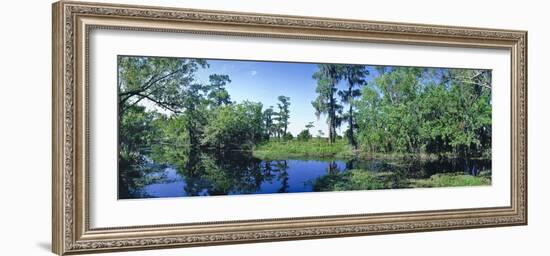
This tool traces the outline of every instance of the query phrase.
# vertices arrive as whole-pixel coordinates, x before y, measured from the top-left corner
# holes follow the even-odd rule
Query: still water
[[[418,179],[429,178],[432,174],[451,172],[461,172],[471,175],[476,175],[483,171],[492,169],[490,160],[474,160],[452,159],[424,161],[416,160],[391,160],[369,159],[359,160],[355,159],[347,160],[325,159],[296,159],[274,160],[258,159],[247,153],[234,153],[216,154],[201,154],[182,163],[168,164],[157,164],[149,160],[130,175],[119,177],[119,199],[198,196],[281,193],[312,192],[317,190],[315,184],[316,180],[327,175],[337,175],[353,169],[358,169],[370,172],[389,172],[399,174],[394,176],[403,179],[413,178]],[[400,181],[396,181],[396,185],[388,188],[399,188]]]

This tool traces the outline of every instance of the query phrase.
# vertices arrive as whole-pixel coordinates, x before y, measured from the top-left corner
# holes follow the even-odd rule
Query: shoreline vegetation
[[[397,178],[395,172],[372,172],[360,169],[354,169],[341,173],[333,174],[321,177],[312,182],[315,191],[336,191],[359,190],[385,189],[392,188],[414,188],[447,187],[474,186],[491,185],[491,176],[490,171],[479,172],[478,176],[467,175],[463,173],[449,172],[435,174],[425,179],[413,178],[409,179]],[[422,161],[433,161],[438,159],[447,158],[449,159],[461,157],[456,155],[446,154],[439,155],[435,154],[420,154],[394,153],[390,154],[376,153],[365,153],[354,149],[341,138],[330,144],[327,138],[313,138],[308,141],[286,140],[271,140],[255,147],[250,152],[253,156],[262,159],[274,160],[283,159],[323,159],[332,160],[336,159],[343,160],[347,159],[378,160],[395,160],[412,159]]]
[[[317,170],[317,176],[309,176],[314,182],[313,191],[415,187],[470,186],[491,184],[490,163],[480,166],[473,163],[475,159],[487,160],[491,158],[492,111],[490,70],[359,65],[345,64],[323,64],[248,62],[181,58],[118,56],[118,136],[119,194],[130,194],[147,184],[147,176],[153,165],[170,165],[187,181],[186,188],[193,189],[193,193],[226,194],[236,190],[257,191],[263,183],[271,181],[256,167],[265,159],[279,161],[280,183],[289,185],[286,161],[298,158],[324,161],[329,167],[301,166]],[[240,65],[248,69],[267,65],[292,78],[273,86],[305,89],[315,93],[311,99],[288,89],[289,95],[270,95],[268,99],[246,94],[243,100],[236,101],[228,90],[233,74],[208,73],[207,78],[197,79],[198,74],[208,71],[212,63],[227,65]],[[332,166],[335,160],[367,159],[384,160],[388,165],[412,162],[412,166],[401,173],[384,169],[374,173],[371,166],[364,166],[358,169],[346,166],[342,172],[334,173]],[[243,157],[236,170],[223,164],[224,152],[231,151],[250,152],[250,156]],[[464,159],[462,164],[430,169],[424,163],[456,159]],[[260,86],[268,86],[267,81],[275,81],[273,77],[259,72],[251,72]],[[297,113],[296,102],[308,102],[312,116]],[[294,74],[290,71],[296,68],[308,66],[308,72]],[[315,126],[313,120],[322,120],[326,123]],[[292,122],[301,122],[297,131]],[[226,69],[217,69],[224,72],[237,72]],[[271,174],[271,165],[264,172]],[[282,186],[280,194],[289,189]],[[416,173],[421,166],[421,176]]]
[[[351,146],[346,143],[342,138],[333,143],[329,143],[327,138],[313,138],[307,141],[289,140],[270,140],[254,147],[252,151],[253,156],[263,159],[271,159],[302,158],[314,157],[317,158],[337,158],[341,159],[350,158],[357,154],[353,150]]]

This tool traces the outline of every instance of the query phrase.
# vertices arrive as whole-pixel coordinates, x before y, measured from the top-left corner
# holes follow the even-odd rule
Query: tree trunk
[[[329,108],[329,119],[330,117],[329,124],[329,143],[331,144],[335,142],[335,130],[336,122],[335,104],[333,95],[331,93],[330,97]]]
[[[357,148],[357,143],[355,140],[353,126],[354,128],[353,117],[353,107],[350,98],[349,103],[349,129],[349,135],[348,133],[350,143],[352,146],[355,151]],[[350,92],[349,92],[351,95],[351,88],[350,86]],[[351,96],[350,97],[351,99]]]

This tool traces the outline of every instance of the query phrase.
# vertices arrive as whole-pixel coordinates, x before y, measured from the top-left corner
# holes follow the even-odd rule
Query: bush
[[[310,141],[308,140],[312,138],[312,136],[309,131],[308,129],[304,129],[306,130],[302,130],[297,136],[297,139],[301,141]]]
[[[292,140],[294,139],[293,135],[289,132],[288,132],[283,136],[283,140],[288,141]]]

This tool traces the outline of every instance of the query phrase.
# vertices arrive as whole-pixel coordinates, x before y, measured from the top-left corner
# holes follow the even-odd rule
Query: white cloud
[[[258,72],[255,70],[253,70],[248,73],[252,76],[255,76]]]

